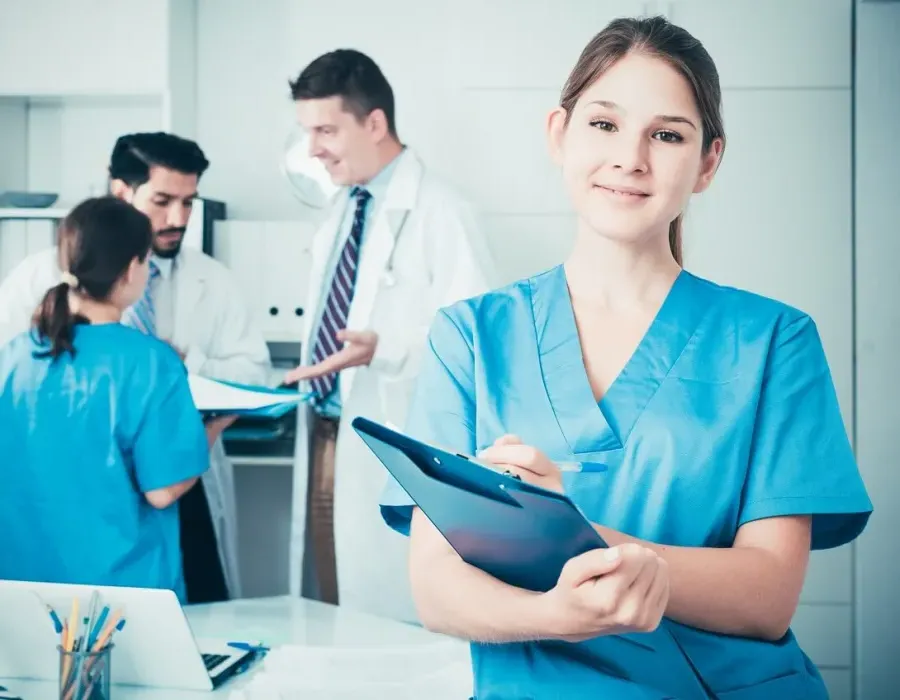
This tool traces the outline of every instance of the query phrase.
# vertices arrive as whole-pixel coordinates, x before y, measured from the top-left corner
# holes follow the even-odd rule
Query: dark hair
[[[63,281],[48,291],[34,314],[33,321],[40,343],[50,342],[50,349],[37,355],[57,357],[67,350],[74,356],[73,340],[75,326],[80,323],[89,323],[88,319],[71,311],[69,300],[70,291],[98,301],[106,300],[135,257],[142,262],[149,253],[152,237],[152,227],[148,217],[127,203],[110,195],[86,200],[75,207],[60,224],[58,231],[58,245],[59,265],[63,273]]]
[[[394,99],[392,88],[378,66],[369,56],[353,49],[339,49],[320,56],[311,62],[289,86],[294,100],[321,99],[338,96],[342,98],[343,108],[361,121],[378,108],[384,112],[389,133],[397,139]]]
[[[581,54],[562,91],[560,104],[567,112],[566,120],[584,91],[617,62],[630,53],[640,53],[664,59],[683,76],[691,86],[702,119],[703,151],[707,152],[715,139],[725,139],[724,126],[721,108],[721,90],[717,68],[713,60],[701,43],[687,31],[662,17],[637,19],[625,18],[614,20],[590,41]],[[669,245],[673,256],[680,266],[683,262],[682,245],[682,218],[680,214],[669,226]]]
[[[113,148],[108,171],[110,178],[124,181],[128,186],[134,189],[144,184],[149,180],[151,167],[156,166],[179,172],[184,174],[201,176],[209,166],[209,162],[196,142],[165,132],[127,134],[120,137]]]

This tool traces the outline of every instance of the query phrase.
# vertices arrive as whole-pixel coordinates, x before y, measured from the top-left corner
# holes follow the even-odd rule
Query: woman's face
[[[552,156],[561,168],[573,204],[583,224],[597,234],[626,243],[645,244],[651,238],[668,235],[668,226],[684,209],[692,193],[703,191],[710,183],[721,155],[722,143],[718,140],[704,154],[702,122],[691,87],[682,75],[664,60],[639,53],[632,53],[621,59],[589,86],[579,98],[566,125],[564,109],[556,109],[550,116],[548,132]]]

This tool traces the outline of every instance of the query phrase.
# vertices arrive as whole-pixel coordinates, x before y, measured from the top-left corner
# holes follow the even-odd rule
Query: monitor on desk
[[[57,680],[59,672],[59,652],[60,636],[45,605],[51,605],[62,622],[71,614],[73,599],[78,598],[79,620],[88,617],[93,593],[97,592],[102,604],[109,607],[110,614],[121,609],[126,624],[112,636],[111,669],[113,683],[190,690],[212,690],[244,669],[258,656],[255,651],[237,650],[224,641],[195,639],[177,597],[170,590],[43,583],[0,580],[0,678],[18,679]]]

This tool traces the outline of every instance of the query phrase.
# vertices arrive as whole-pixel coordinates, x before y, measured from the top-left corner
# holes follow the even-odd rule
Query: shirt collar
[[[378,201],[385,196],[393,173],[401,156],[405,151],[405,146],[397,156],[379,171],[379,173],[366,184],[361,186],[369,192],[373,200]],[[352,198],[352,194],[348,195]]]
[[[152,257],[153,262],[158,268],[160,272],[160,276],[164,279],[169,279],[172,273],[174,265],[174,258],[160,258],[154,254]]]

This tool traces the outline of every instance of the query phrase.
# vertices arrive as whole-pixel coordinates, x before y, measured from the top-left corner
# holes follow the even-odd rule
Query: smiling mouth
[[[649,197],[648,193],[636,190],[628,189],[617,189],[609,186],[599,185],[598,188],[617,196],[634,199]]]

